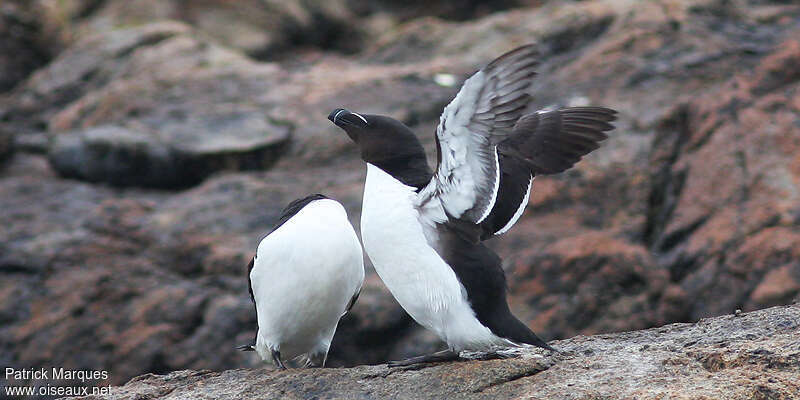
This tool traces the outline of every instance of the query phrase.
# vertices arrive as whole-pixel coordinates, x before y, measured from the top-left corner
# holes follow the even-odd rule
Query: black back
[[[438,230],[438,241],[437,252],[453,270],[461,283],[465,287],[470,304],[480,322],[487,327],[496,335],[518,343],[526,343],[549,349],[553,349],[542,340],[526,325],[520,321],[511,313],[506,298],[507,284],[500,257],[482,243],[471,243],[445,225],[439,225]]]

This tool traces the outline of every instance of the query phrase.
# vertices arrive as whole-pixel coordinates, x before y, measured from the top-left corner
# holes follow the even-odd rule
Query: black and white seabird
[[[413,132],[401,122],[385,116],[358,114],[339,107],[327,117],[356,143],[367,166],[361,223],[364,247],[378,274],[401,306],[419,323],[436,334],[447,343],[449,350],[392,364],[403,365],[419,362],[457,359],[460,350],[482,350],[528,344],[554,350],[510,312],[506,297],[507,284],[500,258],[481,241],[507,232],[521,216],[527,204],[532,182],[536,175],[559,173],[571,167],[605,139],[617,112],[603,107],[574,107],[524,114],[531,99],[527,91],[535,74],[538,54],[534,46],[528,45],[513,50],[499,57],[465,81],[458,94],[444,110],[435,134],[438,153],[437,171],[431,172],[422,146]]]
[[[266,361],[271,359],[278,368],[286,369],[282,360],[305,356],[307,366],[324,366],[329,348],[340,318],[352,307],[359,295],[364,279],[362,247],[342,205],[320,194],[315,194],[292,202],[286,207],[272,231],[260,242],[255,256],[248,265],[247,275],[250,294],[256,308],[258,327],[255,343],[238,347],[242,350],[254,350]]]

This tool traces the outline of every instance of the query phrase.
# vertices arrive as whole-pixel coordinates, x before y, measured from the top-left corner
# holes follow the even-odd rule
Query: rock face
[[[238,54],[195,38],[189,26],[166,22],[115,30],[108,34],[95,34],[78,41],[44,69],[37,72],[10,97],[5,114],[7,122],[21,130],[35,130],[38,125],[46,125],[51,138],[48,154],[54,168],[65,177],[127,186],[182,187],[196,184],[213,172],[225,169],[242,170],[267,168],[275,162],[289,141],[291,126],[274,120],[265,109],[254,104],[253,97],[278,81],[280,73],[272,64],[257,65]]]
[[[30,5],[23,1],[9,0],[0,4],[0,93],[11,89],[26,78],[30,73],[47,62],[50,57],[52,43],[48,45],[44,40],[41,23],[31,11]]]
[[[702,320],[695,324],[676,324],[648,330],[596,336],[581,336],[557,342],[558,355],[535,349],[511,351],[509,359],[444,363],[401,369],[391,369],[383,365],[333,369],[297,369],[282,371],[263,369],[239,369],[220,372],[186,370],[163,375],[148,374],[135,378],[122,387],[112,388],[110,395],[89,397],[95,399],[239,399],[243,398],[288,399],[319,398],[354,399],[412,398],[419,399],[506,399],[519,398],[542,399],[603,399],[607,398],[670,399],[724,398],[729,399],[792,399],[800,395],[800,308],[796,305],[775,308],[734,316],[730,315]]]
[[[50,367],[109,370],[109,384],[121,384],[136,375],[184,369],[219,371],[261,365],[257,357],[233,349],[253,339],[255,321],[243,277],[244,266],[284,205],[295,198],[319,191],[342,201],[357,228],[365,169],[350,141],[324,117],[335,107],[396,116],[416,130],[433,158],[433,133],[439,114],[469,74],[507,49],[537,41],[543,58],[533,88],[534,108],[589,104],[610,106],[620,111],[616,129],[607,143],[565,174],[537,177],[526,213],[509,233],[488,243],[504,258],[512,310],[546,340],[632,330],[791,303],[800,293],[800,147],[799,5],[783,1],[678,0],[549,2],[454,22],[429,15],[448,15],[448,3],[411,15],[384,14],[395,2],[384,1],[365,9],[352,0],[339,16],[362,15],[368,40],[347,56],[337,47],[287,49],[270,63],[254,59],[246,46],[215,35],[199,17],[233,2],[148,2],[138,21],[126,0],[34,2],[39,8],[17,8],[27,13],[43,12],[38,32],[65,46],[0,96],[0,233],[0,364],[21,368]],[[414,324],[371,271],[362,298],[341,323],[329,359],[329,366],[373,364],[439,349],[440,341]],[[305,14],[314,14],[314,2],[299,2]],[[681,383],[703,376],[691,371]],[[189,381],[214,374],[187,374]],[[511,2],[495,2],[486,13]]]

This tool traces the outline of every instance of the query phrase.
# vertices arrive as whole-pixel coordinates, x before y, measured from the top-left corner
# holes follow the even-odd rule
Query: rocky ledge
[[[246,398],[315,399],[367,399],[408,398],[431,399],[456,398],[494,398],[599,399],[616,398],[655,399],[790,399],[800,397],[800,304],[704,319],[694,323],[673,324],[651,329],[606,335],[580,336],[553,343],[561,351],[553,356],[540,349],[517,350],[506,359],[446,363],[407,369],[390,369],[385,365],[363,366],[348,368],[274,370],[266,369],[237,369],[220,372],[183,370],[164,375],[147,374],[135,378],[123,386],[114,388],[108,399],[241,399]]]

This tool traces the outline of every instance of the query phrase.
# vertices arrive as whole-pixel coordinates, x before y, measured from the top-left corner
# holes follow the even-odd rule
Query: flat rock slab
[[[136,130],[114,125],[105,125],[82,130],[63,132],[55,135],[48,152],[50,162],[62,176],[94,182],[103,182],[119,186],[178,187],[194,185],[213,172],[220,170],[242,170],[265,169],[271,166],[279,157],[290,137],[290,127],[273,123],[258,112],[252,112],[191,118],[179,123],[168,124],[156,131]]]
[[[555,343],[561,353],[551,354],[539,349],[523,349],[512,351],[512,359],[456,362],[404,369],[390,369],[384,365],[334,369],[298,369],[279,371],[267,369],[239,369],[220,372],[184,370],[164,375],[147,374],[133,379],[122,387],[113,388],[111,396],[90,398],[123,399],[237,399],[248,398],[305,399],[309,398],[364,399],[406,398],[427,399],[459,398],[528,399],[789,399],[800,397],[800,305],[769,308],[749,313],[705,319],[693,324],[674,324],[646,330],[595,336],[581,336]]]

